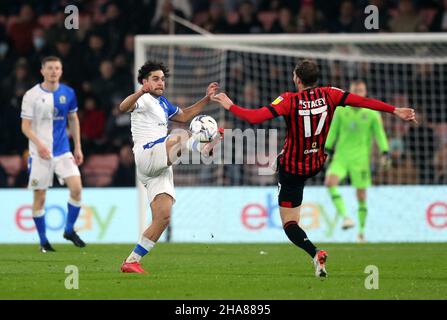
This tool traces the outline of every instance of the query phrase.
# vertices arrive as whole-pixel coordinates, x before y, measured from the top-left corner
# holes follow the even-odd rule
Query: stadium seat
[[[271,28],[277,18],[277,12],[265,11],[263,12],[259,12],[257,16],[258,20],[263,24],[261,25]]]
[[[108,186],[112,183],[113,175],[118,167],[119,159],[118,154],[106,154],[102,155],[93,155],[87,158],[82,168],[83,177],[83,181],[86,186],[103,187]]]

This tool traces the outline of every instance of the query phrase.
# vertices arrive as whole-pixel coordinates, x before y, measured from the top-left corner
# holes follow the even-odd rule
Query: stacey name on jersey
[[[287,127],[286,139],[280,160],[280,165],[286,172],[295,173],[306,175],[311,174],[319,170],[325,162],[326,156],[324,152],[324,145],[329,128],[330,123],[336,106],[320,87],[301,91],[297,93],[288,92],[284,93],[274,101],[268,107],[274,116],[282,115],[286,121]]]

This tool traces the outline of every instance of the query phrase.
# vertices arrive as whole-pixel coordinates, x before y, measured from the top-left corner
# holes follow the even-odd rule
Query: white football
[[[218,130],[218,126],[216,120],[210,116],[206,115],[198,115],[191,121],[190,126],[190,130],[194,139],[200,142],[208,142],[212,140],[217,136]]]

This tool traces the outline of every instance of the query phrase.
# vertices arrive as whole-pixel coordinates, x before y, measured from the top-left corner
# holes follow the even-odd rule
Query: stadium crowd
[[[27,141],[20,128],[20,113],[23,94],[42,78],[39,72],[41,59],[49,54],[61,57],[64,67],[63,82],[73,87],[77,93],[84,155],[86,160],[81,169],[84,186],[135,186],[134,166],[130,135],[130,115],[119,113],[118,106],[121,100],[134,89],[134,34],[169,34],[169,14],[174,13],[215,34],[276,33],[347,33],[366,32],[363,23],[363,10],[369,3],[379,7],[380,32],[447,32],[447,1],[374,0],[340,1],[306,0],[147,0],[109,1],[105,0],[79,1],[28,1],[4,0],[0,3],[0,71],[3,76],[0,83],[0,187],[25,187],[27,183]],[[418,127],[395,128],[401,125],[385,117],[386,128],[403,134],[389,137],[395,169],[392,174],[377,175],[377,183],[445,183],[447,179],[447,112],[439,119],[433,116],[433,109],[422,116],[428,118]],[[64,7],[70,4],[76,5],[80,10],[79,30],[66,30]],[[259,181],[235,178],[226,180],[225,184],[264,184]],[[396,106],[409,105],[409,97],[396,95]],[[236,170],[225,170],[234,176],[245,176],[241,170],[251,171],[246,166]],[[175,34],[195,33],[177,23]],[[188,184],[188,180],[179,176],[177,183]],[[265,184],[275,183],[273,179],[265,181]],[[423,69],[420,77],[430,71]]]

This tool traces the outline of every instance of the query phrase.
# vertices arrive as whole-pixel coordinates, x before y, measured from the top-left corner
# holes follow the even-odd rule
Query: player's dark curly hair
[[[320,75],[320,71],[318,66],[316,62],[308,59],[306,59],[298,62],[294,70],[295,75],[300,79],[303,84],[307,86],[311,86],[316,85],[317,82]]]
[[[138,76],[137,80],[141,85],[144,78],[145,79],[149,76],[150,76],[151,72],[161,70],[164,74],[166,78],[169,77],[169,70],[162,62],[148,61],[138,70]]]

